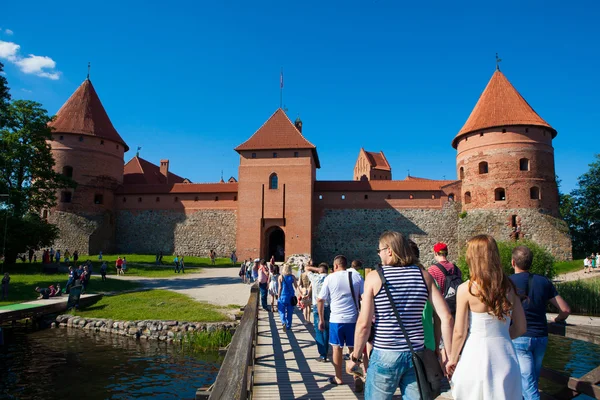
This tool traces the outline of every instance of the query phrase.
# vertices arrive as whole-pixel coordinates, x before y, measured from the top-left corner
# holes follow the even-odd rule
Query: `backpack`
[[[441,263],[436,263],[435,265],[445,276],[443,297],[448,305],[453,316],[457,315],[456,314],[456,302],[458,287],[463,283],[460,275],[460,271],[457,266],[453,264],[454,268],[451,274]]]

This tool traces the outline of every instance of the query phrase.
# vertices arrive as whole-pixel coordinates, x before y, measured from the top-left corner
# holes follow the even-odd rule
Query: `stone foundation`
[[[72,253],[77,250],[80,255],[96,254],[101,250],[105,253],[110,253],[113,249],[114,232],[113,217],[109,211],[104,214],[92,215],[77,215],[72,213],[61,211],[52,211],[48,217],[48,221],[59,228],[59,236],[53,245],[53,249],[60,249],[62,253],[67,249]],[[40,251],[38,257],[42,256]]]

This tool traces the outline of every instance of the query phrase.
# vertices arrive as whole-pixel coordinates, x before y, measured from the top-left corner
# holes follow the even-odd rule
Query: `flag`
[[[283,70],[281,70],[280,77],[280,88],[283,89],[284,85]]]
[[[137,147],[137,151],[139,151],[143,148],[140,146],[139,146]]]

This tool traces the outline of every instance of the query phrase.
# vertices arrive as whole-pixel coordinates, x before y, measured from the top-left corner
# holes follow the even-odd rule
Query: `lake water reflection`
[[[36,332],[27,332],[22,328],[7,328],[5,332],[5,346],[0,346],[0,398],[17,399],[108,399],[150,398],[171,399],[193,399],[197,388],[210,385],[215,379],[222,360],[217,353],[205,353],[197,355],[183,355],[177,346],[151,341],[137,341],[129,338],[70,329],[48,329]]]

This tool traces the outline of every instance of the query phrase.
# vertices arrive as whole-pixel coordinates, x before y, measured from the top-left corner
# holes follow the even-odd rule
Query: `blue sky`
[[[600,117],[599,78],[600,5],[594,1],[406,2],[387,0],[339,1],[106,1],[97,2],[67,1],[4,1],[1,14],[0,55],[14,97],[40,101],[53,115],[85,78],[88,60],[92,63],[91,79],[112,121],[131,149],[125,160],[134,157],[136,146],[142,146],[141,156],[156,163],[162,158],[171,159],[171,171],[197,182],[217,181],[221,174],[237,176],[239,157],[232,149],[249,138],[279,106],[279,72],[284,69],[284,101],[292,121],[299,114],[304,121],[304,135],[317,146],[322,167],[317,174],[319,180],[352,179],[353,167],[361,146],[370,151],[384,151],[392,167],[394,179],[403,179],[409,169],[412,176],[456,179],[455,151],[449,143],[464,124],[495,68],[495,52],[500,53],[502,71],[540,115],[560,132],[554,142],[557,173],[562,180],[562,191],[570,191],[600,148],[597,141]],[[13,62],[5,58],[12,42]]]

